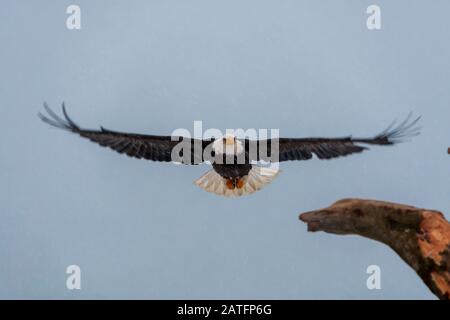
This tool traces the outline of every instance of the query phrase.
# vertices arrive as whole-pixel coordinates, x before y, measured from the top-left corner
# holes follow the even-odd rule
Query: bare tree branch
[[[330,207],[301,214],[299,219],[307,223],[309,232],[322,231],[337,234],[355,234],[382,242],[392,248],[407,264],[411,266],[435,295],[441,299],[450,300],[450,223],[446,220],[441,212],[381,201],[356,199],[344,199],[334,203]]]

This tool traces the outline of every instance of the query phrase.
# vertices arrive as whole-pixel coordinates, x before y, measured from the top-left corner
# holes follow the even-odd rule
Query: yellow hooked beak
[[[235,138],[232,136],[229,136],[225,137],[225,144],[228,145],[233,145],[235,141]]]

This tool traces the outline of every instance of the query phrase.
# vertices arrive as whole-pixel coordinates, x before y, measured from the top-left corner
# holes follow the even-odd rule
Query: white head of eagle
[[[392,123],[389,127],[377,135],[367,138],[355,138],[351,136],[336,138],[280,138],[264,140],[237,139],[234,135],[227,135],[218,139],[199,139],[183,138],[192,148],[191,153],[196,154],[194,146],[201,145],[201,152],[212,147],[215,154],[233,158],[244,154],[245,163],[226,163],[211,162],[213,168],[194,182],[195,184],[207,191],[224,196],[239,196],[254,193],[273,180],[278,175],[278,169],[265,168],[254,164],[261,160],[259,151],[264,149],[263,153],[272,154],[276,153],[276,157],[269,161],[276,162],[299,160],[308,160],[315,156],[319,159],[330,159],[361,152],[368,149],[367,145],[393,145],[408,139],[419,134],[420,127],[416,126],[420,117],[414,119],[410,113],[405,120],[396,126]],[[172,162],[172,152],[176,149],[179,141],[170,136],[151,135],[128,133],[108,130],[102,127],[98,130],[83,129],[70,119],[63,103],[62,110],[64,118],[59,116],[44,103],[48,116],[39,113],[39,117],[46,123],[79,135],[101,145],[135,158],[155,161]],[[202,156],[196,156],[182,164],[196,164],[209,161]],[[248,152],[256,149],[256,153]]]
[[[218,154],[231,155],[239,155],[244,151],[244,147],[242,141],[236,138],[234,135],[230,134],[226,134],[221,138],[214,140],[212,147],[213,151]]]

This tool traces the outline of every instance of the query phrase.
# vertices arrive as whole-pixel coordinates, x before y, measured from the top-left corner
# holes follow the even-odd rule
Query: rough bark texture
[[[330,207],[301,214],[300,219],[308,224],[308,231],[323,231],[336,234],[355,234],[385,243],[389,246],[409,265],[413,268],[429,288],[438,298],[450,300],[450,223],[446,220],[441,212],[381,201],[354,199],[344,199],[334,203]]]

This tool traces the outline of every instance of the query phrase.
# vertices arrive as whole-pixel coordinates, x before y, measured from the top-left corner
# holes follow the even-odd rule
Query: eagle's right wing
[[[169,161],[182,162],[186,164],[197,164],[202,162],[203,152],[204,148],[212,142],[212,140],[202,140],[180,137],[149,135],[119,132],[108,130],[102,127],[100,130],[90,130],[81,128],[69,117],[63,103],[62,108],[64,119],[60,117],[54,112],[44,102],[44,106],[49,116],[49,118],[41,113],[38,114],[41,120],[55,127],[70,131],[99,144],[99,145],[110,148],[120,153],[125,153],[126,155],[140,159],[169,162]],[[190,150],[191,154],[190,159],[186,161],[177,161],[177,159],[183,159],[183,148],[177,155],[175,160],[171,151],[181,142]],[[199,152],[194,149],[196,145],[200,147]]]

